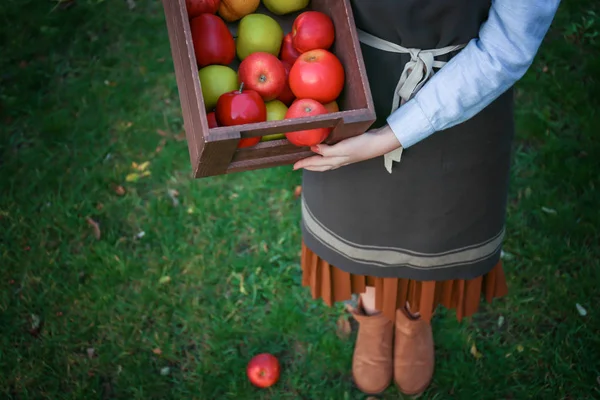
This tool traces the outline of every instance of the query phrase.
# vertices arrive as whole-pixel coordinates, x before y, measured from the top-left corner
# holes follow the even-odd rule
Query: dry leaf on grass
[[[157,129],[156,133],[163,137],[169,137],[170,135],[166,132],[160,129]]]
[[[294,191],[294,196],[297,198],[301,195],[302,191],[302,186],[296,186],[295,190]]]
[[[87,217],[86,220],[89,226],[90,225],[91,226],[95,237],[98,241],[101,237],[101,231],[98,223],[91,218],[92,217]]]
[[[175,189],[168,189],[168,195],[170,198],[174,207],[180,206],[179,205],[179,199],[178,201],[179,192]]]
[[[126,181],[129,182],[135,182],[141,178],[144,177],[151,175],[151,172],[146,170],[147,171],[143,171],[141,174],[135,173],[131,173],[126,176]]]
[[[114,187],[114,191],[118,196],[122,196],[126,194],[126,191],[124,187],[120,185]]]
[[[140,164],[135,163],[137,162],[132,162],[132,168],[141,172],[145,171],[148,167],[150,164],[150,162],[149,161],[145,161]]]
[[[342,316],[340,317],[339,317],[336,324],[337,326],[336,332],[337,336],[341,339],[346,339],[350,336],[351,332],[351,327],[350,322],[346,316]]]
[[[522,345],[518,345],[517,347],[517,351],[520,352],[520,353],[524,351],[524,347]]]
[[[476,359],[479,359],[483,357],[482,353],[479,352],[474,342],[471,347],[470,352]]]
[[[152,350],[153,353],[157,355],[161,355],[162,354],[162,350],[160,348],[156,348]]]
[[[161,139],[161,140],[157,146],[155,150],[155,153],[160,153],[163,149],[166,144],[166,139]]]

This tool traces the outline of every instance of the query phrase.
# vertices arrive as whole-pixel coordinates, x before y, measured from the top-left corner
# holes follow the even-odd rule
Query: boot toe
[[[367,365],[362,365],[359,363],[355,362],[353,370],[353,380],[358,389],[364,393],[369,394],[379,394],[386,390],[391,385],[393,377],[388,371],[391,371],[392,367],[382,368],[381,366]]]

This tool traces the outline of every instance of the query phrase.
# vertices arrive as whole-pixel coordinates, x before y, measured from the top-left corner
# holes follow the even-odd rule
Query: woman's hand
[[[343,166],[381,156],[402,146],[401,145],[391,129],[387,125],[379,129],[368,131],[361,135],[344,140],[332,146],[321,144],[311,147],[312,151],[319,155],[306,158],[299,161],[294,164],[294,170],[302,168],[307,170],[320,172],[324,171],[333,170]]]

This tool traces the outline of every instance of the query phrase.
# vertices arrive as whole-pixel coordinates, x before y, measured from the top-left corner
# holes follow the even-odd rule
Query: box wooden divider
[[[335,42],[331,50],[340,60],[345,69],[345,86],[338,100],[340,111],[324,115],[209,129],[200,83],[185,0],[163,0],[165,14],[190,157],[195,178],[205,177],[291,164],[303,158],[314,155],[308,147],[297,147],[285,139],[263,142],[248,148],[237,148],[239,139],[321,127],[333,127],[332,131],[326,142],[330,144],[365,132],[375,120],[375,111],[349,0],[312,0],[308,9],[324,12],[332,18],[336,32]],[[261,5],[257,12],[268,14],[279,22],[286,34],[290,31],[294,19],[303,11],[283,16],[273,15]],[[235,39],[239,21],[228,24]],[[237,59],[232,66],[235,70],[240,63]]]

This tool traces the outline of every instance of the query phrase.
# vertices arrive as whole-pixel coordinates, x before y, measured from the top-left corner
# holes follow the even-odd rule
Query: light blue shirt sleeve
[[[528,70],[551,24],[561,0],[493,0],[488,19],[482,24],[478,38],[471,40],[466,47],[437,72],[433,76],[417,93],[414,97],[390,115],[386,120],[403,147],[408,148],[438,131],[449,128],[465,121],[478,113],[516,83]]]

